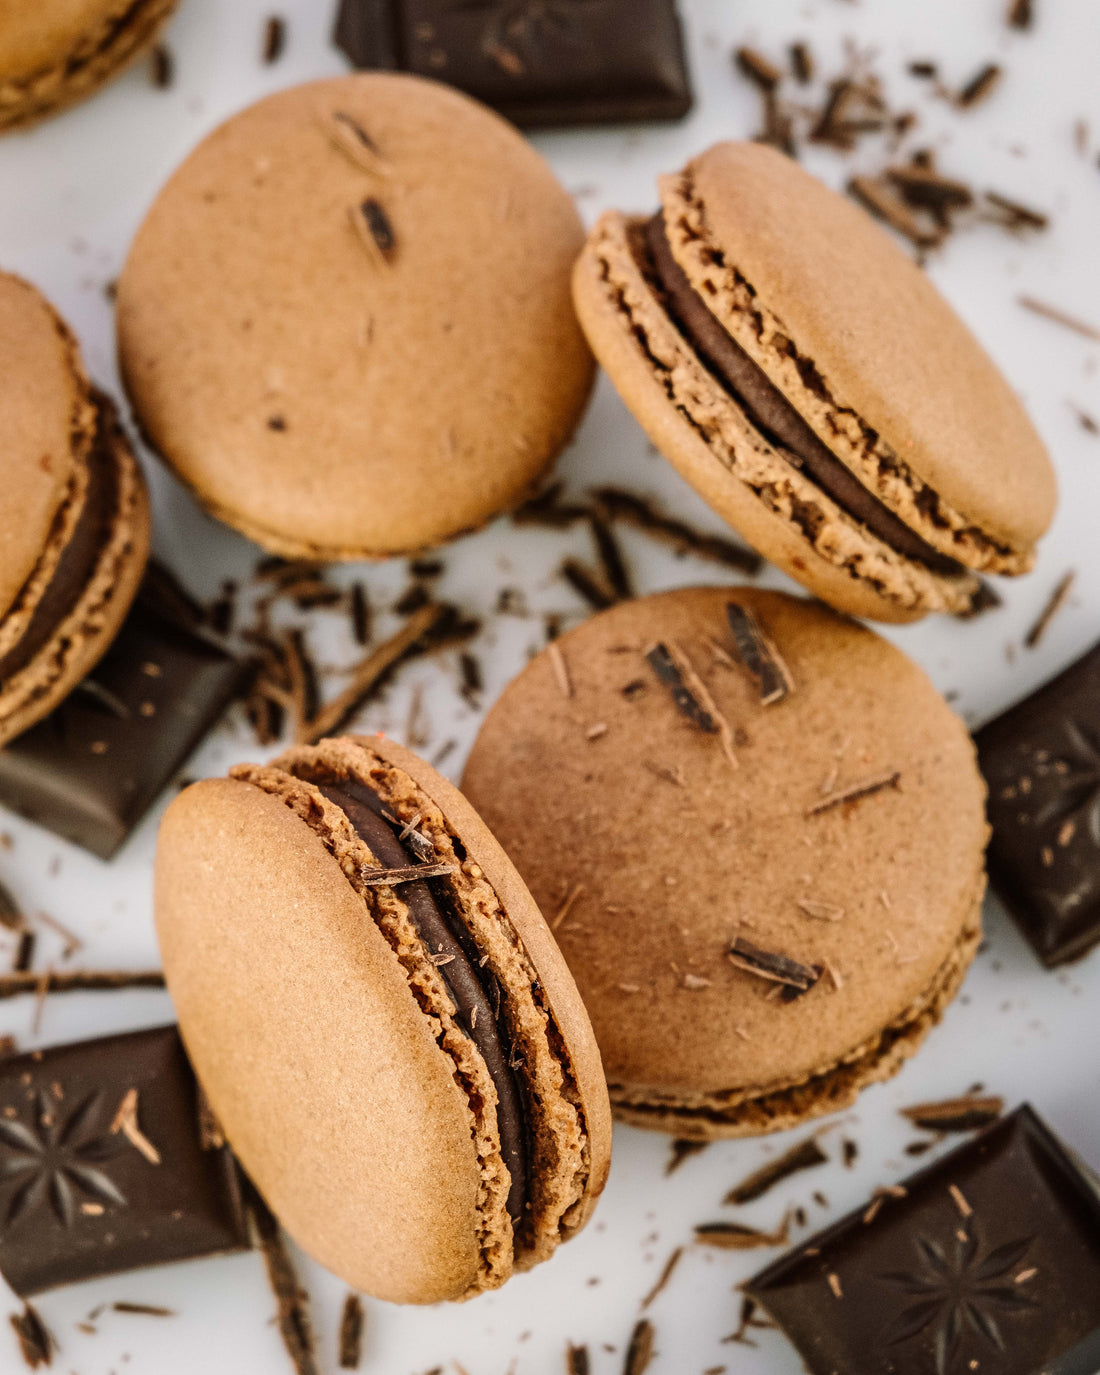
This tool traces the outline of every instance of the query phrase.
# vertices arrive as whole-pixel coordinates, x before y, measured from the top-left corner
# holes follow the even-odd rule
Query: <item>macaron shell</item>
[[[0,272],[0,434],[4,435],[2,466],[5,499],[0,504],[0,616],[7,613],[36,566],[48,538],[56,514],[64,499],[74,470],[74,451],[87,452],[94,432],[94,410],[76,342],[60,318],[33,286],[17,277]]]
[[[588,1143],[589,1176],[584,1199],[570,1219],[570,1232],[584,1227],[607,1181],[611,1154],[611,1116],[603,1067],[590,1020],[573,976],[541,912],[505,851],[463,794],[426,763],[394,741],[376,735],[360,740],[372,752],[407,773],[438,807],[462,841],[468,856],[480,866],[535,968],[555,1024],[569,1052],[571,1068],[583,1114]]]
[[[584,234],[573,204],[544,161],[512,127],[467,97],[431,81],[373,72],[318,82],[279,93],[244,111],[207,138],[169,181],[138,234],[118,286],[120,358],[127,387],[149,439],[212,512],[276,553],[331,558],[382,556],[432,545],[476,527],[522,499],[573,431],[589,395],[594,365],[571,308],[567,279]],[[382,210],[395,236],[388,260],[355,229],[353,213],[369,200]],[[368,151],[347,121],[370,141]]]
[[[16,673],[0,683],[0,747],[43,718],[84,679],[108,649],[133,602],[148,561],[151,533],[151,518],[148,493],[141,470],[111,407],[104,423],[108,426],[110,451],[115,468],[118,497],[113,522],[89,580],[69,612],[59,622],[50,641]]]
[[[742,276],[800,354],[812,362],[837,402],[860,417],[943,499],[992,537],[1026,550],[1047,530],[1057,499],[1055,474],[1045,449],[1018,398],[980,344],[916,264],[865,211],[823,185],[791,159],[761,144],[729,142],[713,146],[689,165],[688,173],[711,240],[727,263]],[[754,359],[779,382],[765,350]]]
[[[615,1104],[620,1091],[706,1110],[727,1094],[774,1092],[834,1069],[901,1018],[919,1016],[951,961],[974,948],[985,839],[984,792],[967,732],[916,666],[884,640],[814,604],[739,587],[677,591],[619,605],[563,636],[558,643],[573,689],[566,698],[546,651],[524,669],[490,713],[468,762],[462,788],[499,837],[545,911],[556,911],[576,883],[585,889],[555,933],[591,1014]],[[791,670],[796,688],[783,702],[762,708],[754,681],[741,668],[716,661],[708,644],[730,644],[725,608],[731,599],[754,610]],[[680,716],[643,655],[657,639],[682,646],[735,734],[732,765],[717,741]],[[730,965],[725,953],[734,934],[807,963],[826,962],[834,972],[792,1004],[768,998],[769,984]],[[898,769],[899,783],[855,804],[807,815],[827,791]],[[835,922],[808,917],[800,901],[844,912]]]
[[[173,802],[162,823],[156,866],[157,927],[168,981],[190,1057],[213,1108],[243,1165],[288,1231],[308,1253],[356,1288],[396,1302],[433,1302],[462,1295],[478,1273],[475,1219],[479,1173],[466,1102],[392,951],[319,837],[277,798],[233,779],[197,783]]]
[[[735,403],[697,361],[644,280],[628,246],[633,224],[610,211],[594,229],[574,271],[574,301],[589,342],[623,399],[656,446],[710,506],[766,558],[839,611],[889,622],[910,622],[933,610],[961,609],[969,600],[966,583],[941,578],[888,550],[807,483],[758,433]],[[770,508],[735,469],[743,454],[766,481],[798,488],[798,502],[823,512],[816,537],[827,536],[858,569],[874,559],[876,577],[860,576],[819,553],[799,525]],[[686,385],[694,396],[708,396],[712,419],[720,413],[735,436],[726,453],[727,440],[706,435],[669,396],[668,386]],[[628,316],[619,297],[620,288],[630,294]],[[660,376],[654,352],[660,351],[664,376]],[[639,328],[647,343],[639,347]]]
[[[37,119],[88,95],[135,57],[151,40],[177,4],[177,0],[39,0],[32,5],[23,0],[0,0],[0,130]]]

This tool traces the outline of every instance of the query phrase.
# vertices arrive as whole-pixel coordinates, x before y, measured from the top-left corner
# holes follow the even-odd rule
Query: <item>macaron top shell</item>
[[[1051,523],[1057,489],[1050,459],[1017,396],[976,339],[922,271],[865,211],[832,191],[777,150],[756,143],[728,142],[713,146],[690,164],[683,178],[705,224],[706,245],[749,286],[758,312],[751,327],[744,323],[735,337],[800,410],[816,389],[871,428],[925,485],[985,534],[1020,551],[1027,551]],[[835,446],[838,437],[821,410],[816,423],[822,438]],[[681,255],[681,264],[699,286],[698,263]],[[724,323],[738,325],[732,316],[722,315],[722,299],[708,294]],[[679,209],[679,198],[666,183],[664,200]],[[777,348],[775,335],[785,336],[786,348]]]
[[[274,768],[196,784],[177,799],[166,815],[158,845],[156,891],[158,929],[169,983],[190,1055],[229,1142],[283,1224],[307,1251],[358,1289],[402,1303],[463,1298],[542,1258],[585,1221],[607,1178],[611,1125],[599,1058],[576,989],[526,890],[479,819],[438,775],[390,742],[346,740],[291,752]],[[466,887],[489,884],[537,974],[573,1072],[556,1108],[537,1067],[527,1067],[536,1125],[555,1111],[567,1127],[536,1133],[528,1236],[523,1253],[506,1220],[491,1215],[491,1169],[481,1151],[479,1118],[472,1117],[469,1041],[456,1037],[446,1002],[433,1001],[431,977],[409,974],[410,949],[396,950],[377,919],[400,900],[400,887],[371,914],[352,882],[358,867],[339,812],[298,774],[318,776],[340,766],[376,780],[401,778],[400,789],[418,797],[425,831],[436,824],[426,813],[445,806],[448,829],[462,835]],[[511,1000],[521,989],[494,952],[490,964]],[[583,1155],[557,1146],[574,1141],[577,1120],[583,1123]]]
[[[983,882],[984,792],[967,732],[917,666],[879,636],[811,602],[738,587],[674,591],[618,605],[563,636],[520,674],[489,714],[465,770],[463,789],[501,840],[545,912],[566,914],[554,931],[592,1016],[613,1098],[634,1094],[706,1112],[732,1098],[781,1090],[832,1070],[931,1003],[963,941],[973,939]],[[727,606],[749,607],[789,668],[794,689],[782,700],[762,706],[758,682],[735,659]],[[705,731],[683,714],[645,656],[659,642],[685,658],[729,736]],[[810,990],[790,1003],[777,996],[777,986],[730,962],[729,945],[735,937],[825,972]],[[832,795],[879,780],[867,796],[822,807]]]
[[[9,610],[41,557],[57,512],[65,499],[74,473],[75,456],[83,456],[91,446],[96,422],[88,385],[73,337],[54,310],[32,286],[13,275],[0,273],[0,434],[4,435],[2,450],[4,500],[0,504],[0,616]]]
[[[106,21],[117,18],[128,6],[129,0],[40,0],[29,6],[25,0],[0,0],[0,82],[25,78],[56,64],[62,55],[76,50],[87,35]]]
[[[569,272],[584,235],[572,202],[542,158],[509,124],[457,91],[412,76],[372,73],[322,81],[278,93],[235,116],[203,142],[161,191],[137,237],[118,285],[120,355],[126,384],[150,441],[213,512],[277,553],[334,558],[384,555],[430,546],[476,526],[520,500],[570,434],[588,397],[594,366],[570,304]]]

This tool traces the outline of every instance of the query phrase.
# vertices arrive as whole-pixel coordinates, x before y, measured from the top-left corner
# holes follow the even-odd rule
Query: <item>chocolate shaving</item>
[[[853,1140],[846,1138],[842,1142],[842,1155],[844,1166],[849,1169],[853,1166],[859,1155],[859,1148],[857,1143]]]
[[[138,1108],[139,1094],[137,1088],[129,1088],[125,1094],[110,1125],[109,1132],[113,1135],[121,1132],[135,1149],[152,1165],[159,1166],[162,1162],[161,1154],[140,1128],[138,1117]]]
[[[590,1375],[590,1364],[587,1346],[575,1346],[571,1343],[567,1346],[566,1355],[566,1369],[567,1375]]]
[[[645,652],[645,657],[660,682],[669,689],[673,701],[678,710],[696,727],[707,734],[716,735],[720,733],[717,721],[687,685],[682,667],[666,644],[658,642]]]
[[[808,966],[780,953],[765,950],[737,935],[732,942],[727,952],[727,958],[734,966],[763,979],[795,989],[799,995],[808,991],[820,980],[823,969],[821,965]]]
[[[954,1099],[924,1103],[900,1109],[900,1113],[914,1125],[925,1130],[941,1132],[970,1132],[986,1127],[998,1119],[1003,1112],[1004,1102],[1001,1097],[968,1095]]]
[[[562,502],[564,482],[558,481],[524,503],[512,512],[511,519],[515,525],[539,524],[552,529],[563,529],[590,516],[590,508],[584,504]]]
[[[111,1304],[112,1311],[127,1314],[164,1318],[177,1316],[176,1310],[162,1306],[126,1301],[116,1301]]]
[[[789,670],[752,611],[738,603],[730,601],[726,606],[726,614],[733,636],[736,658],[759,684],[761,705],[765,706],[783,700],[793,689],[793,681]]]
[[[627,600],[635,596],[631,580],[621,549],[611,529],[599,514],[593,513],[590,517],[590,523],[606,584],[613,592],[618,600]]]
[[[657,1281],[642,1301],[641,1308],[643,1313],[666,1287],[683,1253],[683,1247],[676,1247],[670,1255]]]
[[[972,189],[965,183],[942,175],[934,167],[915,163],[886,168],[885,176],[896,187],[909,205],[928,210],[941,227],[949,227],[951,211],[969,207],[974,201]]]
[[[1028,310],[1094,341],[1100,341],[1100,330],[1095,327],[1037,299],[1028,295],[1021,295],[1016,298],[1018,304]]]
[[[811,1136],[775,1159],[768,1162],[728,1192],[722,1202],[727,1205],[741,1205],[760,1198],[776,1185],[799,1172],[826,1163],[829,1158],[822,1149],[816,1137]]]
[[[1066,602],[1076,579],[1076,570],[1070,570],[1059,580],[1040,615],[1025,636],[1024,643],[1027,648],[1033,649],[1039,645],[1051,623]]]
[[[556,679],[563,695],[567,699],[572,697],[573,689],[568,667],[563,653],[559,645],[552,639],[547,648],[548,656]]]
[[[285,50],[286,28],[285,20],[281,16],[274,15],[268,18],[265,25],[262,53],[263,62],[270,65],[276,62]]]
[[[672,547],[678,555],[689,553],[699,558],[752,575],[762,568],[762,559],[756,553],[729,539],[703,533],[686,523],[663,513],[649,500],[618,488],[608,486],[595,489],[591,495],[607,519],[623,522]]]
[[[321,117],[323,127],[332,145],[360,169],[371,175],[384,178],[389,175],[390,170],[377,145],[360,123],[350,114],[342,110],[335,110]]]
[[[998,64],[989,63],[978,71],[970,81],[959,91],[955,103],[961,108],[970,108],[990,95],[1002,76],[1002,70]]]
[[[437,863],[431,864],[396,867],[392,868],[373,868],[359,867],[359,880],[366,886],[370,887],[387,885],[392,886],[439,877],[457,872],[460,866],[452,863]]]
[[[158,89],[168,89],[174,84],[175,65],[173,56],[169,48],[161,43],[156,43],[150,51],[151,75],[152,84]]]
[[[1049,216],[1043,213],[993,191],[987,191],[984,198],[986,203],[999,212],[998,220],[1011,230],[1024,228],[1042,230],[1049,227]]]
[[[883,178],[856,176],[849,181],[848,190],[867,210],[888,224],[919,248],[935,247],[943,240],[943,230],[926,227],[914,214],[902,196]]]
[[[704,1140],[682,1139],[676,1139],[672,1142],[670,1156],[664,1172],[667,1177],[676,1171],[685,1160],[702,1152],[710,1143]]]
[[[809,84],[814,77],[815,66],[811,50],[804,41],[796,41],[790,45],[789,50],[792,70],[797,81],[801,84]]]
[[[31,969],[37,940],[35,933],[28,929],[22,929],[12,967],[13,973],[23,973]]]
[[[357,206],[349,208],[349,216],[352,226],[361,240],[375,258],[383,263],[390,263],[395,256],[397,245],[396,237],[391,223],[379,200],[368,198]]]
[[[278,1223],[256,1191],[249,1189],[249,1205],[270,1283],[277,1305],[277,1323],[286,1349],[297,1375],[319,1375],[314,1356],[314,1341],[308,1306],[308,1296],[300,1284]]]
[[[33,992],[55,993],[60,992],[114,990],[130,988],[164,988],[164,977],[161,971],[128,972],[124,971],[63,971],[49,970],[42,973],[23,972],[0,975],[0,999],[6,999]]]
[[[747,1250],[786,1245],[789,1241],[791,1216],[788,1211],[779,1228],[772,1232],[767,1232],[734,1222],[717,1222],[698,1225],[694,1229],[697,1242],[716,1248],[730,1250]]]
[[[28,1367],[33,1370],[41,1365],[50,1366],[57,1343],[36,1309],[29,1303],[25,1303],[22,1313],[10,1315],[10,1322],[18,1339],[22,1356]]]
[[[1006,17],[1008,26],[1023,30],[1029,29],[1033,25],[1034,13],[1032,0],[1011,0]]]
[[[1091,435],[1100,435],[1100,422],[1072,401],[1067,403],[1073,411],[1081,428]]]
[[[616,599],[614,595],[598,581],[586,567],[577,559],[571,557],[563,560],[560,569],[561,576],[569,583],[582,599],[588,603],[594,610],[603,610],[613,605]]]
[[[838,790],[830,792],[807,810],[807,817],[818,815],[850,802],[857,801],[889,788],[897,789],[901,776],[900,771],[895,770],[882,775],[850,785]]]
[[[734,61],[741,72],[762,89],[770,90],[778,84],[783,75],[782,70],[763,55],[756,50],[747,46],[737,47],[734,53]]]
[[[364,1312],[361,1300],[357,1294],[349,1293],[346,1298],[343,1309],[340,1327],[339,1342],[339,1364],[342,1369],[358,1369],[361,1363],[364,1320]]]
[[[360,646],[367,646],[371,637],[371,609],[366,589],[363,583],[357,582],[351,587],[350,606],[353,635]]]
[[[19,906],[6,886],[0,882],[0,925],[11,931],[22,931],[25,925],[25,919]]]
[[[630,1340],[623,1368],[623,1375],[642,1375],[648,1368],[654,1355],[654,1328],[647,1319],[640,1319],[634,1328]]]

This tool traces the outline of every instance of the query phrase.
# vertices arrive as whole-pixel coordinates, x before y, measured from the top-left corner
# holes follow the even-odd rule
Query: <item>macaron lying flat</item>
[[[611,1121],[599,1055],[576,987],[535,904],[502,850],[464,798],[427,765],[393,743],[372,736],[294,748],[269,767],[239,765],[230,778],[196,783],[172,803],[162,824],[156,864],[156,917],[166,973],[189,1055],[231,1146],[276,1215],[303,1248],[357,1289],[401,1303],[465,1298],[543,1260],[584,1224],[606,1180]],[[418,867],[432,878],[411,881]]]
[[[212,513],[278,554],[329,559],[380,557],[432,546],[480,526],[524,497],[571,434],[588,399],[595,367],[570,302],[570,272],[584,233],[570,198],[541,157],[508,123],[457,91],[415,77],[374,73],[317,82],[278,93],[237,115],[203,142],[162,190],[135,240],[118,286],[119,347],[124,379],[144,430],[155,447]]]
[[[31,122],[84,98],[113,77],[151,42],[176,6],[177,0],[34,0],[0,0],[0,131]]]
[[[89,386],[75,338],[37,290],[17,277],[0,273],[0,467],[5,495],[0,505],[0,745],[39,720],[87,674],[108,648],[133,599],[148,555],[150,512],[142,476],[109,399]]]
[[[717,144],[660,185],[661,212],[649,219],[608,212],[597,223],[575,270],[574,299],[589,341],[623,398],[660,450],[715,509],[769,559],[836,609],[887,621],[913,620],[930,611],[966,612],[977,589],[975,573],[1020,574],[1031,569],[1037,541],[1052,520],[1057,490],[1049,457],[1017,398],[981,346],[921,271],[863,210],[816,181],[792,160],[761,144]]]
[[[864,1086],[890,1076],[916,1048],[958,988],[979,942],[985,838],[984,789],[967,732],[917,666],[882,638],[813,602],[739,587],[673,591],[618,605],[567,633],[529,664],[490,711],[468,762],[462,788],[505,846],[549,920],[592,1017],[618,1118],[692,1138],[750,1135],[785,1128],[849,1105]]]

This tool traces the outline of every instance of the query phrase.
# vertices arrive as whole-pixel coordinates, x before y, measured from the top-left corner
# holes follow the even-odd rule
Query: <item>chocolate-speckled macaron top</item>
[[[563,636],[519,674],[490,713],[470,758],[462,785],[506,847],[549,918],[591,1013],[617,1114],[631,1121],[697,1136],[742,1134],[784,1127],[850,1102],[860,1087],[893,1071],[914,1048],[956,989],[977,944],[985,842],[984,791],[966,730],[918,668],[885,640],[813,603],[739,588],[680,590],[621,604]]]
[[[120,355],[125,381],[148,438],[212,512],[277,553],[330,558],[383,556],[430,546],[473,528],[520,501],[571,434],[589,395],[594,365],[572,310],[568,277],[584,233],[571,200],[540,156],[503,120],[456,91],[416,78],[375,72],[319,82],[281,92],[240,113],[206,139],[168,182],[139,232],[120,280],[118,308]]]

